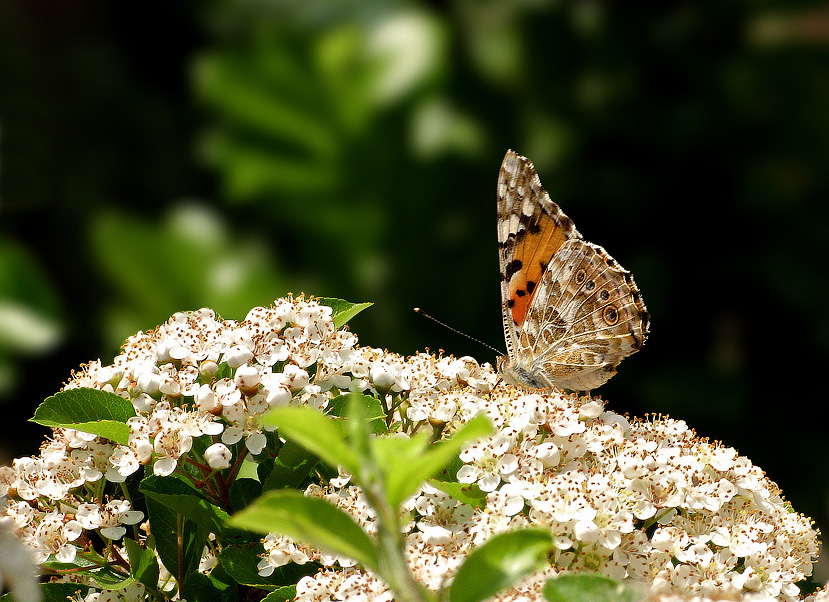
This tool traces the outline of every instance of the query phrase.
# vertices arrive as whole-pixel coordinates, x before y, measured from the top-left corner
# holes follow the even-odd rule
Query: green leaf
[[[254,545],[238,546],[224,546],[219,554],[218,559],[221,567],[231,578],[241,585],[252,587],[263,587],[271,585],[269,578],[260,576],[256,567],[264,551],[263,544],[259,543]]]
[[[216,506],[205,500],[199,492],[184,481],[174,477],[160,477],[152,475],[144,479],[138,489],[148,497],[155,500],[198,525],[207,532],[216,533],[221,533],[228,518],[228,514]]]
[[[286,488],[297,488],[303,481],[318,462],[318,457],[293,440],[289,438],[280,450],[273,463],[273,467],[263,484],[263,491]]]
[[[134,540],[125,537],[123,541],[129,558],[131,573],[140,583],[144,584],[148,591],[155,591],[158,586],[159,568],[156,555],[152,549],[142,547],[139,543]]]
[[[547,554],[553,545],[553,536],[548,530],[528,529],[496,535],[480,546],[473,550],[459,569],[449,589],[449,602],[479,602],[512,585],[522,578],[546,565]]]
[[[373,396],[354,393],[349,393],[335,397],[329,403],[327,415],[332,416],[345,417],[348,413],[348,407],[351,400],[359,400],[364,404],[366,414],[365,418],[368,422],[369,426],[369,432],[376,434],[388,432],[388,428],[386,424],[386,414],[379,399]]]
[[[354,559],[367,568],[377,570],[378,564],[377,554],[372,541],[351,516],[324,500],[305,496],[299,492],[291,490],[269,491],[245,510],[233,516],[230,521],[230,525],[262,533],[274,532],[325,550]]]
[[[375,477],[381,477],[381,468],[373,463],[373,457],[370,451],[370,441],[369,419],[366,405],[357,394],[349,394],[346,416],[344,427],[350,448],[354,451],[360,463],[361,475],[365,478],[373,479],[367,471],[372,471]]]
[[[70,569],[88,569],[93,570],[100,565],[92,560],[82,555],[76,555],[75,559],[70,563],[62,563],[55,560],[53,555],[41,564],[42,566],[50,571],[59,572],[69,572]]]
[[[228,602],[240,602],[240,595],[244,596],[244,594],[240,594],[241,587],[238,581],[234,579],[227,573],[220,561],[211,569],[207,575],[211,583],[211,586],[215,593],[217,602],[222,599]],[[214,551],[219,555],[219,549],[223,549],[226,545],[221,548],[214,548]],[[189,592],[193,592],[193,587],[189,587]],[[213,599],[207,598],[208,602],[213,602]],[[264,551],[260,543],[260,551]],[[196,588],[201,587],[200,584],[196,584]],[[160,600],[164,596],[156,596]]]
[[[40,589],[42,596],[41,602],[66,602],[71,599],[75,599],[76,594],[80,593],[82,597],[86,597],[91,586],[74,583],[46,583],[41,585]],[[27,602],[23,600],[17,600],[12,597],[11,593],[7,593],[0,597],[0,602]]]
[[[88,577],[97,588],[108,590],[117,590],[124,589],[136,582],[135,578],[131,576],[125,577],[111,570],[97,570],[99,571],[90,572]]]
[[[465,443],[488,436],[493,430],[488,418],[481,413],[467,423],[449,439],[429,447],[424,453],[413,443],[411,448],[403,450],[403,446],[396,446],[385,441],[407,441],[403,439],[373,439],[376,461],[386,468],[386,492],[389,503],[395,508],[418,489],[421,483],[434,476],[458,454]],[[392,453],[396,448],[400,450],[396,453]],[[414,436],[410,441],[415,441]]]
[[[321,298],[316,300],[321,304],[332,307],[333,311],[333,316],[336,328],[339,329],[355,316],[374,304],[369,302],[359,303],[352,303],[341,299],[333,298]]]
[[[182,598],[190,602],[231,602],[238,599],[238,588],[222,582],[212,579],[208,576],[198,572],[188,575],[186,586],[182,590]]]
[[[264,553],[264,548],[260,541],[253,544],[224,546],[219,554],[219,568],[226,574],[227,578],[241,585],[265,589],[278,588],[288,585],[297,583],[302,577],[312,575],[317,572],[319,565],[310,562],[303,565],[289,563],[277,568],[268,576],[259,575],[257,566]],[[211,574],[215,573],[216,569]]]
[[[454,499],[473,507],[485,507],[486,493],[480,490],[477,484],[466,484],[448,481],[442,481],[435,479],[430,479],[429,484],[445,493]]]
[[[198,524],[185,519],[165,505],[155,500],[150,496],[146,496],[145,501],[150,523],[150,529],[155,542],[155,548],[163,564],[182,585],[186,580],[187,576],[197,571],[200,559],[209,534],[206,530],[198,528]]]
[[[262,493],[262,485],[258,480],[250,478],[241,478],[235,480],[230,488],[230,501],[232,505],[232,510],[237,511],[246,507]]]
[[[602,575],[596,574],[565,574],[546,581],[543,592],[547,602],[635,602],[644,598],[642,593]]]
[[[372,461],[383,470],[386,496],[390,505],[396,507],[417,490],[421,483],[433,475],[431,463],[426,458],[433,460],[435,456],[429,456],[429,435],[425,433],[419,433],[408,438],[382,437],[375,438],[370,441]],[[439,471],[442,465],[435,467],[435,472]]]
[[[126,445],[129,441],[129,428],[126,424],[127,420],[137,414],[131,402],[115,394],[91,388],[78,388],[60,392],[46,399],[37,409],[30,421],[50,428],[63,427],[98,435],[117,443]]]
[[[271,410],[264,415],[261,420],[263,424],[277,426],[280,430],[280,434],[295,441],[327,463],[333,466],[341,465],[352,474],[356,474],[358,469],[358,462],[357,457],[352,449],[345,440],[341,426],[334,420],[325,417],[319,411],[305,407],[282,407]]]
[[[288,602],[292,600],[296,597],[296,585],[291,585],[280,588],[268,594],[261,602]]]

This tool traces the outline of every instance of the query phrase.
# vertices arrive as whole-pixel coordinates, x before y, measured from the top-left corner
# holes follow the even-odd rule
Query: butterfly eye
[[[575,276],[575,280],[576,284],[580,285],[583,284],[586,279],[586,273],[584,269],[579,269],[576,274]]]
[[[595,287],[595,282],[591,280],[587,282],[584,287],[586,291],[592,291]]]
[[[618,320],[618,313],[616,309],[613,305],[607,305],[603,311],[603,317],[605,321],[608,325],[614,325]]]
[[[606,290],[602,290],[599,295],[600,299],[604,301],[608,300],[610,296],[609,292]]]

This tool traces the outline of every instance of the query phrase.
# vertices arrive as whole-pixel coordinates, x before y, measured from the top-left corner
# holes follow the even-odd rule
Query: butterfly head
[[[515,366],[508,355],[502,355],[497,362],[497,369],[502,378],[505,383],[510,385],[524,388],[541,389],[553,388],[555,385],[544,373],[525,368],[517,364]]]

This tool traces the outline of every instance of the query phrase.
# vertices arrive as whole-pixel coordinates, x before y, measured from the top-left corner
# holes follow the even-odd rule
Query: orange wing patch
[[[509,283],[509,302],[513,320],[518,325],[523,323],[535,292],[536,287],[545,271],[548,263],[568,237],[563,228],[557,227],[554,219],[540,212],[529,225],[516,249],[514,258],[507,266],[506,276]]]

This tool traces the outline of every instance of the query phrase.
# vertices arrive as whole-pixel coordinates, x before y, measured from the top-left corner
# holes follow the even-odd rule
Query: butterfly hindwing
[[[582,240],[572,240],[564,244],[551,262],[541,282],[520,336],[517,356],[528,359],[536,368],[548,374],[551,380],[564,388],[586,390],[598,387],[613,375],[619,362],[639,348],[644,340],[646,325],[642,320],[635,300],[634,287],[630,274],[621,268],[602,248]]]

